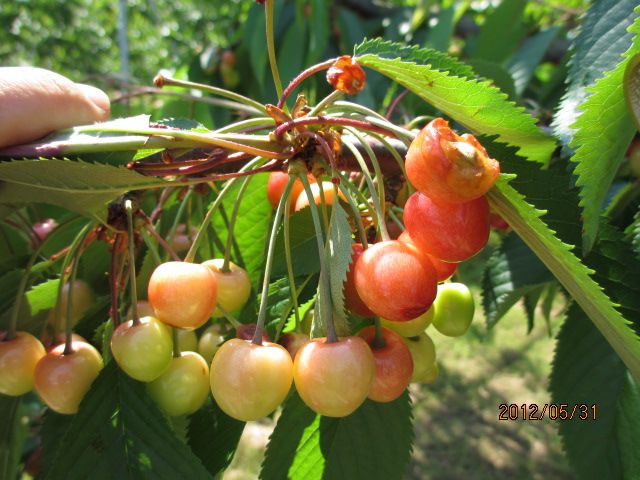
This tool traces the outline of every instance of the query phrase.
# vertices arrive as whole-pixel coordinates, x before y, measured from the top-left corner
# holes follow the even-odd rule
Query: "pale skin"
[[[30,142],[59,129],[108,120],[110,112],[110,100],[104,92],[92,86],[74,82],[63,76],[45,69],[29,67],[0,67],[0,148]]]

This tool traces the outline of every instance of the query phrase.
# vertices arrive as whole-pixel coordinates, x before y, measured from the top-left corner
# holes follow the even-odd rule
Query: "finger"
[[[106,94],[97,88],[82,84],[78,84],[56,73],[43,69],[27,67],[1,67],[0,72],[0,147],[24,143],[41,137],[53,131],[77,125],[89,124],[109,118],[110,103]]]

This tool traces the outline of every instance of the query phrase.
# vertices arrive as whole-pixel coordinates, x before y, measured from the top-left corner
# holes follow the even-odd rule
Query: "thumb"
[[[0,147],[24,143],[41,137],[53,131],[77,125],[88,124],[109,119],[110,100],[104,92],[92,86],[75,83],[63,76],[44,69],[28,67],[1,67],[0,72]]]

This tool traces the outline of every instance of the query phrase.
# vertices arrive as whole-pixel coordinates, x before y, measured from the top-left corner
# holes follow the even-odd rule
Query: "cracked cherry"
[[[367,306],[376,314],[389,320],[398,321],[404,321],[412,319],[426,312],[432,304],[436,294],[437,280],[435,270],[427,257],[423,255],[414,247],[396,240],[391,240],[377,243],[371,246],[364,252],[355,265],[355,283],[358,294]]]

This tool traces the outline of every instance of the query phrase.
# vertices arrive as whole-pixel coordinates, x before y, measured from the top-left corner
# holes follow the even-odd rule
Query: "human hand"
[[[83,84],[75,83],[63,76],[45,69],[26,67],[0,67],[0,148],[27,142],[41,137],[53,131],[77,125],[88,124],[109,119],[110,103],[106,94],[97,88]]]

